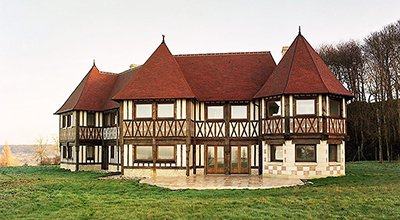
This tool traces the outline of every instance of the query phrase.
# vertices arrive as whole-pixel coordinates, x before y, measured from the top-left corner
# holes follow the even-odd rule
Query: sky
[[[271,51],[276,63],[281,59],[281,46],[289,46],[297,35],[300,25],[302,34],[314,48],[324,43],[337,43],[351,39],[362,41],[368,34],[400,19],[400,1],[396,0],[374,1],[362,0],[309,1],[289,0],[282,1],[256,0],[207,0],[131,1],[117,0],[113,1],[91,0],[0,0],[0,144],[35,144],[38,137],[48,138],[50,143],[58,133],[58,117],[54,114],[62,105],[91,68],[95,58],[96,66],[102,71],[119,73],[129,68],[129,64],[143,64],[162,41],[162,33],[166,36],[165,41],[172,54],[183,54],[262,51]]]

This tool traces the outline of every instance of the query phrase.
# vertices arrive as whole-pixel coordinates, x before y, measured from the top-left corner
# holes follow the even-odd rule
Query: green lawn
[[[54,166],[34,167],[6,167],[0,168],[0,219],[141,219],[281,219],[285,218],[298,219],[400,219],[400,163],[382,164],[370,162],[346,164],[347,176],[338,178],[315,179],[313,185],[298,186],[294,187],[263,190],[207,190],[203,191],[189,190],[174,191],[142,184],[132,180],[97,180],[102,174],[87,172],[70,172]]]

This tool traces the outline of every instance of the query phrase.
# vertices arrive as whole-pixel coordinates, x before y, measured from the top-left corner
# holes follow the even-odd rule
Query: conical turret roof
[[[303,36],[299,32],[299,34],[289,48],[276,68],[263,86],[253,98],[257,98],[287,94],[335,94],[350,97],[354,95],[343,87],[343,86],[335,76],[329,69],[324,62]]]

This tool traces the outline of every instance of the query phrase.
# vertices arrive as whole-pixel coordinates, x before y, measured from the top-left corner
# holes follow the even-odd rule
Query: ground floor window
[[[73,149],[72,151],[73,147],[74,146],[67,146],[68,152],[67,158],[70,159],[72,159],[73,158],[72,153]]]
[[[271,145],[271,161],[278,162],[283,162],[283,146],[281,145]]]
[[[62,146],[62,158],[65,158],[66,160],[67,156],[67,147],[66,146]]]
[[[142,161],[152,161],[153,156],[152,153],[152,146],[136,146],[135,156],[135,160]]]
[[[337,162],[338,160],[338,155],[337,157],[338,151],[338,145],[336,144],[329,144],[329,162]]]
[[[115,147],[114,146],[110,146],[110,158],[113,159],[115,158]]]
[[[174,162],[175,160],[175,146],[157,146],[157,161],[161,161],[166,162],[166,161],[170,162]]]
[[[87,155],[86,153],[87,157],[87,160],[93,160],[94,158],[94,147],[92,146],[87,146]]]
[[[301,144],[303,145],[296,145],[296,149],[295,156],[296,162],[316,162],[316,145],[307,145]]]

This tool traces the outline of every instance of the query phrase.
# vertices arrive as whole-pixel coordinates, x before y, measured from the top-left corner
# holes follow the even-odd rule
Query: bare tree
[[[46,138],[41,135],[40,135],[36,138],[36,142],[37,142],[35,151],[36,157],[37,162],[38,160],[39,165],[44,165],[45,160],[47,157],[48,151],[47,153],[48,141],[47,136]]]
[[[18,160],[14,157],[12,155],[11,150],[7,142],[6,142],[2,151],[2,153],[0,159],[0,166],[4,166],[2,167],[9,166],[19,166],[19,164]]]

